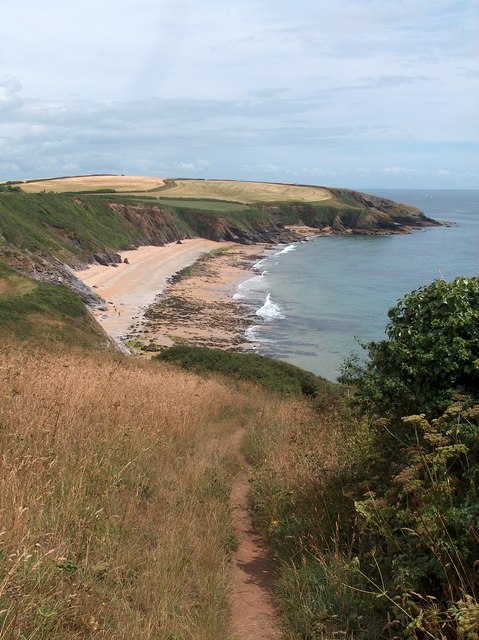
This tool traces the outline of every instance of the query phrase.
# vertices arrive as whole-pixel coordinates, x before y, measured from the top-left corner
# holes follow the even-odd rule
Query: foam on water
[[[282,249],[274,254],[276,256],[288,253],[296,249],[296,245],[295,244],[291,244]]]
[[[263,287],[265,283],[265,277],[268,272],[264,271],[259,275],[255,276],[239,284],[237,288],[239,292],[247,290],[258,287]],[[234,294],[240,296],[243,294],[239,293],[240,294]],[[237,299],[239,298],[234,298]]]
[[[258,341],[259,337],[258,336],[257,331],[260,327],[258,325],[255,325],[248,327],[245,332],[245,337],[248,341],[253,343]],[[254,345],[253,346],[253,348],[257,348]]]
[[[266,257],[253,264],[252,267],[252,269],[256,270],[260,270],[260,269],[262,265],[267,259]]]
[[[285,316],[281,313],[279,305],[272,301],[269,292],[264,303],[255,313],[266,321],[270,321],[274,319],[284,319]]]

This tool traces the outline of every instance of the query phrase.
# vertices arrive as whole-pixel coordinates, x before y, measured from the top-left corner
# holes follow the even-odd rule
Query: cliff
[[[244,203],[204,200],[175,200],[166,204],[155,198],[111,193],[106,194],[28,193],[7,191],[0,193],[0,261],[35,279],[72,286],[89,303],[99,301],[76,278],[73,270],[86,263],[112,264],[120,261],[120,251],[148,244],[158,245],[198,236],[217,241],[234,241],[245,244],[291,242],[301,238],[293,231],[286,229],[285,225],[306,225],[334,233],[379,234],[408,232],[413,228],[438,224],[413,207],[349,190],[329,189],[328,198],[322,202],[266,202]]]

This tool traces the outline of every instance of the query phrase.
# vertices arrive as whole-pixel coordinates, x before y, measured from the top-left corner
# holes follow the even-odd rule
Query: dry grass
[[[332,398],[324,398],[317,414],[303,406],[283,408],[270,429],[259,424],[251,430],[244,443],[245,452],[255,465],[254,481],[252,486],[255,523],[268,543],[277,563],[277,601],[285,626],[285,640],[308,638],[312,640],[328,640],[341,637],[356,638],[379,637],[369,632],[367,611],[373,602],[347,586],[367,590],[356,575],[350,547],[346,550],[339,544],[345,533],[352,497],[349,493],[350,485],[345,486],[343,470],[351,465],[358,453],[367,446],[367,424],[358,423],[343,404]],[[366,635],[358,633],[366,626]]]
[[[0,277],[0,295],[12,295],[21,296],[33,291],[36,287],[36,283],[33,281],[19,275],[12,274],[7,278]]]
[[[278,410],[278,403],[255,390],[254,399],[214,378],[203,379],[170,368],[160,363],[131,361],[119,357],[68,352],[33,353],[6,347],[0,357],[0,453],[2,462],[0,474],[0,639],[51,639],[77,638],[225,640],[229,611],[228,576],[229,558],[233,545],[228,493],[239,462],[229,446],[229,437],[242,423],[267,423]]]
[[[211,180],[175,180],[174,185],[158,192],[158,197],[179,198],[194,198],[233,201],[243,203],[290,201],[301,202],[316,202],[329,199],[333,196],[328,190],[318,187],[314,187],[278,184],[269,183]]]
[[[65,192],[85,191],[103,189],[113,189],[119,192],[138,191],[146,191],[158,188],[164,185],[164,179],[154,177],[108,176],[79,176],[77,177],[60,178],[23,183],[21,185],[22,190],[28,193],[37,193],[42,191]]]
[[[303,202],[317,202],[330,199],[332,195],[328,190],[321,187],[252,182],[210,180],[176,180],[168,182],[166,189],[164,179],[148,177],[108,176],[78,176],[80,177],[61,178],[31,182],[21,184],[22,190],[28,193],[35,193],[43,191],[66,192],[83,191],[103,189],[113,189],[120,193],[133,196],[141,196],[148,192],[148,197],[167,198],[186,198],[212,200],[223,200],[249,204],[259,202],[284,202],[288,201]]]

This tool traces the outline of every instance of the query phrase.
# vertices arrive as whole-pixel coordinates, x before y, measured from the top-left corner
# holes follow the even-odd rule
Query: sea
[[[373,194],[418,207],[431,218],[448,222],[451,226],[429,227],[404,235],[372,236],[326,236],[275,248],[267,252],[265,257],[254,265],[255,276],[239,285],[235,298],[248,307],[253,324],[245,335],[256,352],[286,361],[331,380],[336,380],[345,357],[352,353],[365,354],[361,344],[385,338],[388,309],[407,293],[440,278],[450,281],[459,276],[479,276],[479,190],[374,190]]]

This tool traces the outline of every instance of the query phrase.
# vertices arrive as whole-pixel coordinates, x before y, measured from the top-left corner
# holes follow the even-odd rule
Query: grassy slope
[[[253,493],[256,522],[275,549],[280,573],[279,594],[292,639],[318,639],[346,633],[358,638],[382,638],[386,616],[379,584],[371,585],[356,564],[357,544],[344,545],[354,512],[354,497],[363,494],[367,485],[351,486],[351,469],[370,455],[368,424],[356,420],[324,387],[315,399],[319,414],[301,399],[281,399],[270,391],[243,389],[236,378],[262,381],[268,389],[311,393],[311,379],[301,372],[238,356],[213,356],[205,365],[203,356],[182,362],[189,368],[202,367],[235,376],[234,390],[217,379],[175,372],[160,363],[139,364],[107,356],[84,355],[72,349],[59,355],[31,351],[31,344],[65,343],[76,346],[104,346],[104,336],[97,333],[80,301],[65,287],[36,283],[0,265],[0,335],[3,345],[0,385],[1,454],[8,463],[0,474],[0,506],[6,534],[0,539],[0,637],[55,638],[73,637],[136,638],[224,638],[228,607],[226,564],[232,545],[227,495],[236,464],[224,440],[241,423],[252,428],[246,451],[257,467]],[[135,241],[144,231],[136,220],[111,209],[102,198],[78,199],[74,196],[0,194],[0,227],[5,243],[80,260],[99,247],[118,248]],[[197,213],[180,206],[178,219],[186,230],[200,231],[223,215],[222,211]],[[333,216],[330,204],[302,205],[301,218],[309,211]],[[358,215],[355,202],[346,192],[337,196],[352,215]],[[241,224],[257,224],[263,213],[250,206],[251,217]],[[281,216],[299,216],[289,203],[280,205]],[[29,344],[28,352],[4,345],[18,339]]]
[[[84,260],[89,255],[104,248],[115,250],[127,248],[135,239],[139,240],[141,235],[133,225],[127,223],[122,217],[111,210],[104,201],[82,201],[70,196],[55,194],[16,194],[0,194],[0,249],[2,238],[4,243],[36,252],[40,252]]]
[[[0,248],[11,246],[32,252],[53,255],[70,264],[77,264],[102,251],[117,251],[143,244],[158,244],[196,235],[218,240],[241,237],[251,240],[260,234],[277,228],[277,224],[308,224],[312,226],[342,228],[386,226],[394,219],[407,219],[409,214],[405,206],[372,202],[359,194],[342,190],[328,190],[328,199],[320,200],[325,191],[319,188],[251,183],[191,180],[193,181],[169,181],[166,190],[138,192],[136,196],[117,193],[81,195],[54,193],[0,193]],[[239,194],[251,204],[239,204],[233,201],[224,201],[225,196],[232,198]],[[196,199],[172,198],[179,190],[180,195],[191,192]],[[168,195],[164,201],[149,198],[151,194]],[[371,210],[367,202],[383,208]]]
[[[140,362],[120,357],[67,350],[60,352],[24,350],[3,345],[0,351],[0,455],[7,463],[0,468],[0,508],[2,515],[2,535],[0,539],[0,639],[19,637],[40,640],[62,640],[66,638],[101,638],[114,640],[191,638],[197,640],[226,640],[229,605],[229,558],[234,547],[229,506],[229,491],[239,463],[230,448],[229,437],[241,426],[287,422],[309,412],[305,405],[297,399],[282,399],[270,393],[211,377],[204,379],[157,362]]]
[[[102,349],[111,347],[110,341],[96,322],[89,314],[84,304],[75,293],[65,286],[33,281],[0,263],[0,338],[4,341],[26,341],[30,344],[67,344]]]
[[[160,208],[157,204],[141,203],[125,198],[119,198],[110,206],[107,200],[98,196],[80,197],[72,195],[48,193],[43,194],[1,193],[0,198],[0,248],[13,247],[28,250],[34,254],[54,255],[71,265],[85,260],[93,254],[104,250],[115,251],[134,247],[144,243],[160,243],[193,236],[220,237],[228,226],[248,232],[274,226],[272,216],[253,207],[248,208],[227,206],[225,210],[195,210],[190,207]]]
[[[224,351],[220,349],[182,345],[178,345],[163,351],[157,358],[162,361],[176,363],[184,369],[198,373],[215,372],[224,374],[236,379],[251,381],[271,391],[283,394],[303,394],[307,396],[314,396],[322,389],[332,390],[338,387],[324,379],[318,377],[293,365],[267,357],[260,356],[256,354],[246,354]]]

